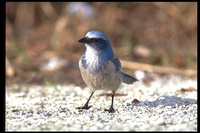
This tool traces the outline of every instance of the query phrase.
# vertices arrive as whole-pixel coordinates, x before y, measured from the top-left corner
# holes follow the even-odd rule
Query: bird
[[[127,84],[131,84],[139,80],[129,75],[122,71],[121,70],[121,64],[118,58],[116,57],[114,53],[111,45],[109,39],[103,32],[93,30],[95,31],[90,31],[86,33],[85,37],[82,38],[77,41],[80,43],[85,44],[86,49],[84,54],[83,54],[79,60],[79,67],[81,75],[84,81],[91,91],[91,94],[88,99],[86,103],[81,107],[77,107],[77,109],[88,109],[93,106],[89,106],[89,102],[91,98],[96,90],[100,90],[111,91],[112,93],[112,99],[111,104],[109,109],[104,109],[110,113],[114,113],[115,111],[113,107],[114,99],[115,92],[116,92],[122,82],[126,83]]]

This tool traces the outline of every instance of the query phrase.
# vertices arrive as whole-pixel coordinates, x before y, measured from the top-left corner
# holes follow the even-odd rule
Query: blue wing
[[[114,57],[111,61],[115,66],[115,70],[118,71],[121,69],[121,64],[118,58]]]
[[[138,81],[137,79],[119,70],[121,69],[121,64],[118,58],[114,57],[111,61],[115,66],[115,70],[118,71],[120,71],[121,76],[122,76],[122,82],[129,84],[133,84],[131,83]]]

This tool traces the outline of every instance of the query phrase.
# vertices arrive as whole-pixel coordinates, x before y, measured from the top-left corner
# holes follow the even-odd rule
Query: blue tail
[[[123,72],[121,72],[122,78],[122,82],[129,84],[131,84],[139,80],[137,80],[137,79]]]

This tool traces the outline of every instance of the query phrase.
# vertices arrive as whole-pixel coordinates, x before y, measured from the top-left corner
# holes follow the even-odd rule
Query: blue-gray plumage
[[[101,32],[97,31],[89,31],[84,38],[81,39],[77,42],[83,43],[85,44],[86,50],[79,61],[79,66],[81,74],[83,79],[87,85],[92,91],[92,92],[89,98],[83,107],[78,107],[78,109],[88,109],[92,106],[88,106],[89,101],[93,94],[96,90],[103,90],[112,91],[112,102],[110,108],[105,111],[114,112],[113,104],[114,96],[115,93],[122,81],[123,82],[129,84],[131,84],[136,81],[138,81],[136,78],[132,77],[125,73],[121,71],[120,72],[121,66],[121,64],[118,58],[116,57],[115,56],[111,46],[109,40],[105,34]]]

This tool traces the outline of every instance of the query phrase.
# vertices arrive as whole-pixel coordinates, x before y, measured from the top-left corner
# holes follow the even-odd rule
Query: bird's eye
[[[100,38],[92,38],[91,41],[92,42],[96,43],[100,41]]]

